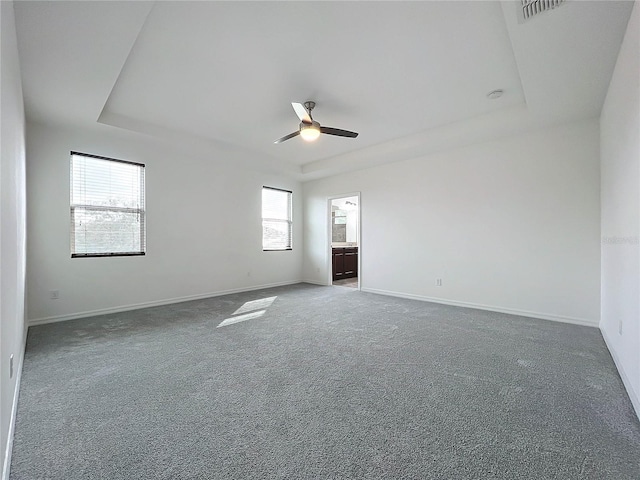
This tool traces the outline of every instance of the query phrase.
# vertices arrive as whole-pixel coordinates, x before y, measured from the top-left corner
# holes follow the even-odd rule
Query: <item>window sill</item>
[[[128,252],[124,253],[104,253],[82,254],[71,254],[71,258],[86,258],[107,257],[111,257],[134,256],[143,256],[147,253],[143,252]]]

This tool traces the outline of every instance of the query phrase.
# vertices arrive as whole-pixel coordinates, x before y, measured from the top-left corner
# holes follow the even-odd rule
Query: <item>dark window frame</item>
[[[288,231],[290,232],[289,239],[289,246],[284,248],[264,248],[264,223],[262,233],[263,245],[263,252],[284,251],[289,251],[293,250],[293,191],[285,189],[263,185],[261,192],[266,189],[275,191],[284,192],[289,194],[289,205],[288,220],[265,218],[264,215],[264,211],[261,212],[261,216],[262,222],[266,221],[283,222],[288,224]],[[263,204],[260,208],[264,209]]]
[[[73,168],[70,169],[70,177],[71,181],[70,188],[70,208],[71,258],[84,258],[117,257],[146,256],[146,224],[145,179],[146,165],[143,163],[124,160],[92,154],[82,153],[84,152],[70,151],[70,161],[73,162],[73,156],[78,156],[131,165],[142,168],[143,174],[141,178],[141,208],[115,207],[109,207],[90,205],[74,204],[72,196],[73,188]],[[127,252],[76,253],[74,253],[75,245],[75,220],[74,218],[75,210],[79,208],[91,211],[107,211],[137,213],[140,217],[140,239],[141,251]]]

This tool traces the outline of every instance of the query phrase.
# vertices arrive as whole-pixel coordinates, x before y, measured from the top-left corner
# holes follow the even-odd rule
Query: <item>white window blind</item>
[[[263,187],[262,192],[262,215],[263,237],[263,250],[292,250],[292,192],[270,187]]]
[[[145,165],[86,154],[71,152],[71,257],[145,255],[145,204],[144,200],[145,180]]]

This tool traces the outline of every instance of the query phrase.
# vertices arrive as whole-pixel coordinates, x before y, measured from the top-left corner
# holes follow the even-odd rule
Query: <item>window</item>
[[[86,154],[71,152],[71,257],[81,257],[145,255],[145,215],[144,198],[145,182],[144,177],[145,165]]]
[[[262,192],[262,214],[263,236],[263,250],[292,250],[292,192],[290,191],[267,187],[263,187]]]

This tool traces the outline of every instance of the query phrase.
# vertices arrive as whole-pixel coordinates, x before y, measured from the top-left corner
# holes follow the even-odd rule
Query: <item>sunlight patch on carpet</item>
[[[232,315],[238,315],[257,310],[264,310],[268,308],[276,300],[277,296],[270,297],[251,301],[246,302],[239,308]]]
[[[266,313],[266,310],[262,310],[260,311],[253,312],[233,317],[227,318],[216,327],[217,328],[241,322],[258,318],[262,316]]]

